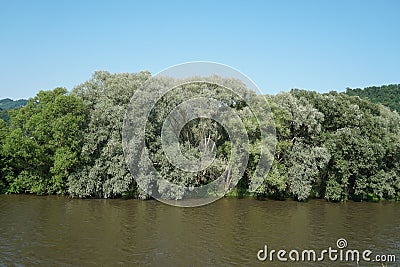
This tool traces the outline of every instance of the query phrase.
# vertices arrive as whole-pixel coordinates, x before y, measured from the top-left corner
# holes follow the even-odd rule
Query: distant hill
[[[9,121],[9,117],[8,110],[14,109],[22,107],[26,105],[28,101],[24,99],[17,100],[13,100],[8,98],[4,99],[1,99],[0,102],[0,119],[3,119],[8,125]]]
[[[1,99],[0,102],[0,109],[2,110],[6,110],[23,107],[24,106],[27,104],[27,100],[23,99],[18,100],[14,100],[7,98],[5,99]]]
[[[353,96],[358,96],[362,98],[366,98],[373,102],[382,104],[386,106],[395,111],[400,112],[400,84],[391,84],[389,85],[377,86],[367,87],[363,89],[358,88],[354,89],[348,88],[346,90],[346,94]]]

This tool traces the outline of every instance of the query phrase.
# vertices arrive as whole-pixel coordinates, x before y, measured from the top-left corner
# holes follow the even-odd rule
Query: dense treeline
[[[294,90],[289,94],[280,94],[271,98],[274,106],[273,110],[276,117],[279,141],[274,165],[271,172],[266,179],[266,187],[270,187],[278,193],[286,196],[291,195],[300,200],[310,197],[322,197],[326,199],[336,201],[350,199],[360,200],[365,199],[399,198],[400,181],[399,177],[400,137],[400,117],[396,112],[392,112],[387,108],[359,98],[333,92],[326,94],[321,94],[300,90]],[[268,189],[261,193],[268,194]]]
[[[136,89],[151,76],[149,72],[131,74],[111,74],[107,72],[96,72],[91,79],[75,88],[69,93],[63,88],[40,92],[23,107],[10,112],[10,126],[0,119],[0,191],[5,193],[66,194],[71,196],[108,198],[124,196],[146,198],[146,194],[139,190],[125,164],[122,145],[122,127],[126,108]],[[400,199],[400,115],[383,106],[361,98],[333,92],[325,94],[300,90],[266,97],[274,116],[277,143],[271,170],[264,178],[264,182],[253,195],[259,198],[292,198],[301,201],[311,198],[324,198],[330,201],[359,200]],[[207,90],[190,84],[174,98],[169,96],[150,115],[146,142],[158,171],[167,176],[174,183],[199,185],[209,183],[226,168],[229,157],[230,142],[229,137],[222,127],[211,120],[204,119],[194,120],[186,125],[179,136],[183,152],[190,157],[197,157],[199,141],[212,138],[217,146],[216,159],[210,169],[197,174],[180,172],[171,167],[160,149],[159,133],[165,116],[185,95],[188,90]],[[249,161],[244,177],[233,191],[240,196],[248,193],[247,189],[253,178],[252,174],[259,157],[258,150],[262,145],[255,122],[245,102],[236,100],[230,95],[214,89],[221,103],[235,109],[244,122],[250,138]],[[231,86],[243,87],[243,85],[233,80],[225,81]]]
[[[367,98],[371,101],[375,103],[380,103],[386,106],[395,111],[400,112],[400,84],[391,84],[389,85],[385,85],[377,87],[378,86],[373,86],[362,89],[358,88],[354,89],[348,88],[346,90],[346,94],[353,96],[358,96],[362,98]]]

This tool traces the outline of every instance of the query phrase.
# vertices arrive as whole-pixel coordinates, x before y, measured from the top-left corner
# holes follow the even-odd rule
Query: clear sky
[[[166,1],[4,1],[0,5],[0,99],[7,97],[15,99],[32,97],[40,90],[48,90],[61,85],[69,90],[88,79],[95,70],[107,70],[111,72],[136,72],[147,69],[154,74],[172,65],[190,61],[214,61],[232,66],[250,77],[264,93],[274,93],[295,88],[301,88],[326,92],[332,90],[343,91],[347,87],[360,87],[400,82],[400,1],[354,1],[348,0],[318,1]]]

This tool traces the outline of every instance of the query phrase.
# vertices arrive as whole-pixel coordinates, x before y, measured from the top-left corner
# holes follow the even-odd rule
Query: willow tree
[[[133,182],[132,178],[126,166],[122,148],[122,139],[121,135],[124,116],[126,111],[126,107],[137,88],[146,80],[150,77],[150,73],[146,72],[142,72],[135,74],[111,74],[107,72],[100,71],[94,73],[93,77],[89,80],[79,85],[72,90],[71,94],[82,99],[85,106],[87,119],[85,128],[82,132],[83,144],[80,154],[80,164],[68,178],[68,191],[72,196],[87,197],[98,197],[107,198],[119,196],[124,192],[128,191]]]
[[[330,157],[329,153],[325,147],[321,142],[321,124],[324,119],[324,115],[316,109],[304,98],[297,98],[289,93],[281,93],[270,98],[272,108],[275,118],[275,122],[277,130],[278,143],[275,155],[275,161],[270,172],[266,177],[264,185],[258,191],[259,194],[263,194],[275,196],[282,196],[289,195],[299,200],[306,200],[312,193],[318,197],[321,180],[320,170],[324,169]]]

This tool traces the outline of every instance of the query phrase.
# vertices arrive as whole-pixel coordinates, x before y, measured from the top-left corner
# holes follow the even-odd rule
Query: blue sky
[[[301,88],[326,92],[332,90],[343,91],[347,87],[360,87],[400,82],[400,1],[231,1],[37,1],[3,1],[0,7],[0,98],[9,97],[15,99],[32,97],[40,90],[48,90],[61,85],[69,90],[88,79],[95,70],[107,70],[111,72],[136,72],[147,69],[154,74],[172,65],[190,61],[211,61],[226,64],[239,70],[252,79],[264,93],[275,93],[293,88]]]

